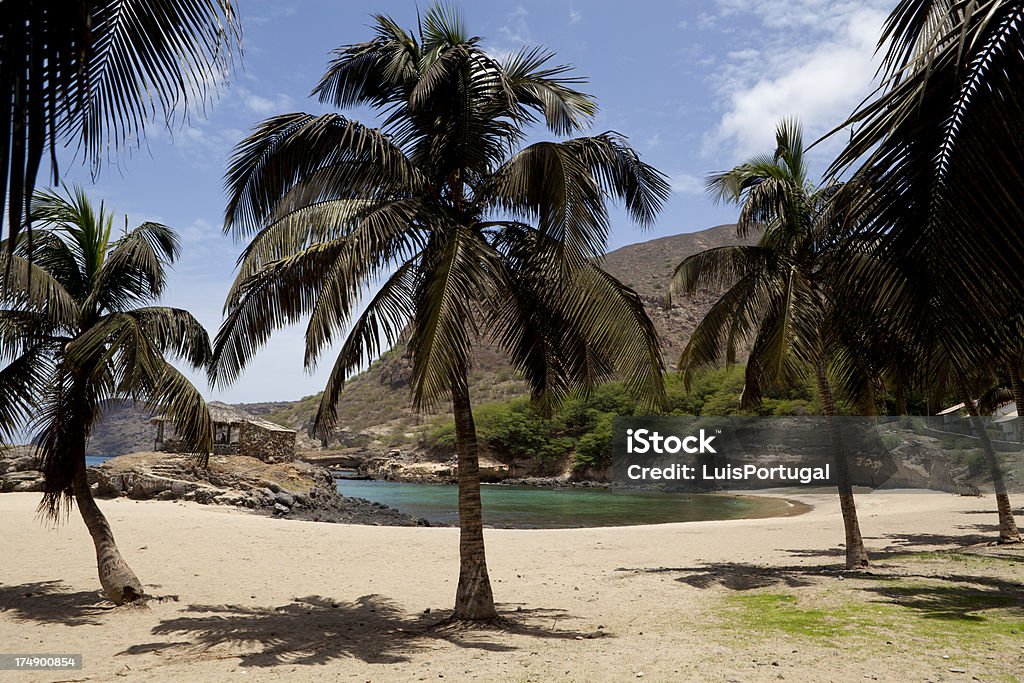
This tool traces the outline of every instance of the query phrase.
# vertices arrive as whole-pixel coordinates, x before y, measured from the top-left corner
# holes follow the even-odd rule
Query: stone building
[[[214,422],[214,441],[213,454],[218,455],[242,455],[257,458],[265,462],[293,461],[295,453],[296,432],[221,402],[210,402],[208,406]],[[158,427],[154,450],[168,452],[182,452],[181,443],[176,437],[173,421],[161,415],[150,420]]]

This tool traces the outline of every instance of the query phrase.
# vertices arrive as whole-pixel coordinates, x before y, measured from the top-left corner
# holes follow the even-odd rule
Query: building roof
[[[254,425],[268,431],[291,432],[295,431],[246,412],[236,407],[217,401],[207,403],[212,418],[215,423],[228,424],[239,424],[246,423]],[[165,415],[153,418],[152,422],[164,422],[171,421]]]
[[[938,412],[937,415],[942,416],[958,412],[965,408],[965,403],[962,402]]]

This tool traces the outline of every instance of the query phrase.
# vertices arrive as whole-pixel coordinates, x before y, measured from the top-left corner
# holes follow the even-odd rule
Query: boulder
[[[38,492],[44,490],[44,484],[42,471],[34,470],[11,471],[7,472],[0,480],[0,491],[5,492]]]

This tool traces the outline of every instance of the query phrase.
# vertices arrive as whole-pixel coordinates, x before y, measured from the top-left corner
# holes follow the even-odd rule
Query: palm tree
[[[908,338],[907,345],[918,359],[925,359],[917,371],[925,376],[934,398],[951,395],[957,397],[963,405],[974,435],[978,438],[989,472],[996,498],[999,527],[999,544],[1020,543],[1022,539],[1014,518],[1000,459],[982,416],[982,401],[974,398],[980,396],[984,398],[995,382],[1000,359],[992,358],[986,363],[967,368],[948,349],[955,343],[956,333],[943,328],[926,328],[922,338]],[[906,327],[901,318],[880,316],[876,319],[879,326],[888,326],[897,331]],[[927,305],[919,305],[911,310],[920,318],[934,317],[930,324],[937,325],[943,318],[934,314]],[[928,325],[926,321],[916,325]],[[922,341],[929,346],[921,346]]]
[[[568,393],[584,392],[615,373],[624,377],[634,393],[663,401],[662,366],[654,330],[637,295],[598,267],[609,229],[606,197],[621,197],[633,219],[650,224],[670,191],[664,176],[643,162],[622,136],[610,133],[520,147],[528,127],[542,117],[550,131],[563,135],[581,130],[597,110],[592,98],[574,89],[569,66],[550,66],[551,52],[527,48],[501,61],[490,56],[465,31],[455,11],[437,5],[423,15],[419,32],[406,32],[391,18],[377,15],[373,40],[340,48],[314,92],[322,102],[340,107],[368,105],[383,113],[382,128],[369,128],[337,114],[287,114],[268,119],[238,146],[227,176],[230,199],[224,228],[253,238],[240,258],[240,271],[226,302],[226,317],[215,343],[215,382],[232,381],[274,329],[308,316],[305,365],[312,369],[323,348],[345,335],[314,421],[321,434],[335,424],[337,402],[346,378],[408,331],[414,407],[427,410],[448,399],[454,413],[457,444],[461,567],[453,618],[479,621],[496,617],[484,552],[476,434],[467,379],[474,345],[482,336],[499,342],[526,380],[538,405],[549,409]]]
[[[758,155],[730,170],[710,177],[707,188],[716,198],[741,204],[736,232],[743,238],[762,230],[757,244],[712,248],[686,258],[674,272],[670,294],[692,294],[700,288],[727,289],[700,322],[684,348],[678,366],[688,387],[692,373],[698,368],[716,364],[722,359],[733,364],[746,344],[750,343],[742,401],[748,407],[759,405],[764,387],[790,384],[803,378],[813,371],[824,416],[835,418],[837,411],[828,369],[839,360],[849,363],[849,355],[842,355],[837,312],[833,304],[832,273],[837,246],[829,235],[838,214],[831,200],[836,190],[835,186],[815,187],[809,182],[801,128],[795,120],[783,120],[776,129],[777,150],[771,155]],[[840,503],[845,525],[847,568],[867,567],[868,559],[861,537],[853,492],[839,434],[835,431],[833,444]]]
[[[47,151],[55,184],[58,180],[57,148],[66,145],[79,149],[96,169],[104,157],[140,140],[146,124],[161,114],[167,121],[180,114],[187,116],[191,104],[205,104],[215,82],[224,76],[240,34],[231,0],[141,2],[137,0],[82,0],[71,5],[40,0],[4,0],[0,5],[0,94],[0,192],[5,193],[10,233],[9,248],[13,250],[22,225],[30,225],[29,204],[41,164]],[[4,217],[0,213],[0,237],[3,233]]]
[[[33,430],[46,486],[40,509],[57,521],[74,501],[95,541],[100,582],[107,597],[118,604],[142,598],[142,586],[117,549],[110,526],[92,497],[86,472],[85,456],[88,439],[110,400],[133,400],[166,412],[199,454],[207,455],[212,445],[212,420],[200,393],[166,360],[170,354],[197,368],[205,366],[211,353],[207,332],[189,313],[178,309],[144,305],[159,297],[165,286],[165,270],[178,254],[177,236],[169,227],[147,222],[112,240],[113,217],[101,204],[98,211],[79,188],[63,197],[49,192],[36,193],[32,216],[39,223],[31,263],[26,259],[27,240],[20,240],[11,255],[0,256],[9,268],[11,283],[0,300],[0,398],[0,438],[27,426]]]
[[[967,3],[944,0],[901,0],[888,18],[879,46],[887,46],[883,63],[883,85],[876,97],[862,106],[840,128],[853,127],[850,142],[829,171],[833,176],[857,166],[850,184],[852,211],[858,218],[861,230],[879,236],[879,257],[895,265],[901,276],[879,291],[877,326],[900,338],[920,364],[939,356],[948,367],[947,389],[963,398],[968,409],[977,413],[970,390],[975,377],[988,372],[1018,345],[1019,320],[1024,301],[1019,275],[1024,268],[1024,241],[1020,229],[1024,214],[1019,198],[1024,185],[1019,160],[1024,151],[1024,140],[1018,124],[1024,114],[1020,85],[1024,72],[1024,5],[1007,0],[983,0]],[[1020,540],[993,449],[985,448],[997,493],[1001,541]],[[852,292],[862,292],[866,283],[854,269],[847,283]],[[1010,359],[1010,372],[1018,372],[1019,357]]]

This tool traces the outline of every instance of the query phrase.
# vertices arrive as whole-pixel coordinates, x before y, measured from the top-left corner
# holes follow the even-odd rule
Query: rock
[[[278,464],[269,473],[265,468],[266,464],[244,456],[213,456],[209,467],[200,466],[192,456],[145,452],[116,457],[88,470],[91,488],[97,497],[128,497],[139,500],[183,500],[206,504],[232,505],[275,516],[316,521],[381,525],[430,526],[429,522],[363,499],[345,498],[338,493],[333,476],[328,469],[299,461]],[[43,491],[43,479],[35,457],[35,449],[30,447],[13,447],[0,452],[0,491]],[[303,493],[295,493],[269,479],[271,474],[281,477],[288,487],[302,488]]]
[[[203,504],[209,504],[215,501],[217,489],[204,488],[197,488],[193,493],[193,499],[197,502]]]
[[[236,506],[243,505],[245,500],[245,496],[239,492],[235,491],[228,491],[214,497],[214,503],[222,505],[229,505]]]
[[[34,469],[28,469],[19,471],[9,471],[0,478],[0,492],[39,492],[44,490],[44,482],[42,472]]]
[[[93,495],[100,498],[115,497],[121,495],[124,489],[120,476],[111,477],[105,472],[97,470],[98,474],[97,480],[93,487]]]

